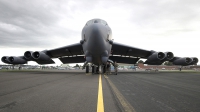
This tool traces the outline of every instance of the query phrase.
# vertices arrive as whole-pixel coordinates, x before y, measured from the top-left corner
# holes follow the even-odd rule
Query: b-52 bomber
[[[105,71],[105,67],[104,65],[108,62],[114,63],[113,62],[113,61],[117,61],[119,63],[135,64],[140,58],[145,59],[146,59],[145,64],[156,65],[160,65],[164,62],[167,61],[171,62],[175,65],[185,66],[190,65],[192,65],[198,63],[198,58],[194,57],[175,57],[173,53],[171,52],[158,52],[151,50],[147,50],[119,43],[113,41],[112,36],[112,31],[107,22],[101,19],[93,19],[88,21],[82,30],[81,38],[80,42],[62,47],[49,50],[38,51],[32,52],[34,51],[26,51],[23,56],[4,56],[1,58],[2,62],[15,65],[16,64],[25,64],[29,61],[34,61],[38,63],[39,64],[51,64],[56,63],[51,59],[53,58],[57,58],[63,63],[84,63],[83,69],[84,68],[86,68],[86,73],[90,72],[89,71],[88,63],[93,66],[92,68],[93,73],[94,71],[94,67],[98,67]]]

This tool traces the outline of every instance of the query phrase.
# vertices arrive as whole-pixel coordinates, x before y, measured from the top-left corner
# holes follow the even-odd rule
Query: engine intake
[[[7,56],[3,56],[1,59],[1,61],[7,64],[11,64],[8,60],[9,57]]]
[[[174,60],[173,63],[175,65],[181,65],[185,66],[186,65],[190,65],[192,62],[193,61],[192,58],[184,57],[186,58],[179,58]]]
[[[174,58],[174,54],[171,52],[166,52],[164,53],[165,55],[165,59],[163,60],[167,61],[172,60]]]
[[[27,51],[24,53],[24,57],[28,60],[30,60],[34,61],[33,56],[32,58],[32,53],[34,52],[31,51]]]
[[[148,60],[146,61],[151,62],[157,62],[163,60],[165,58],[165,54],[162,52],[156,52],[154,53],[146,59]]]
[[[24,59],[22,58],[24,57],[20,57],[10,56],[12,57],[8,57],[8,60],[10,64],[24,64],[28,62]]]
[[[43,52],[36,51],[31,54],[31,55],[35,61],[39,64],[49,64],[56,63],[44,52]]]
[[[33,52],[32,55],[33,59],[38,60],[50,60],[51,58],[43,52],[35,51],[37,52]]]
[[[198,58],[194,57],[190,57],[192,58],[192,63],[191,64],[193,65],[198,63]]]

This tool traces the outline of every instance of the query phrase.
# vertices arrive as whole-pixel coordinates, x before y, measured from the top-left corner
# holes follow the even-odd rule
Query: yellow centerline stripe
[[[97,108],[97,112],[104,112],[104,106],[103,97],[102,84],[101,75],[99,75],[99,82],[98,95]]]

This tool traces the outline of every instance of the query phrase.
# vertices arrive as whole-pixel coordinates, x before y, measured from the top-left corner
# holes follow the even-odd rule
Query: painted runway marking
[[[103,97],[102,84],[101,75],[99,75],[99,82],[98,95],[97,108],[97,112],[104,112],[104,106]]]
[[[107,80],[111,87],[118,100],[122,106],[125,112],[137,112],[135,110],[131,105],[124,97],[116,87],[109,79],[108,77],[104,75],[104,76]]]

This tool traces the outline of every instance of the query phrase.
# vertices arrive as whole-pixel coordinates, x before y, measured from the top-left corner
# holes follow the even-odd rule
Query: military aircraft
[[[41,51],[26,51],[23,56],[4,56],[1,58],[2,62],[9,64],[24,64],[28,62],[29,61],[34,61],[38,63],[39,64],[51,64],[56,63],[51,59],[53,58],[57,58],[63,63],[83,63],[84,61],[84,69],[86,66],[86,73],[90,72],[89,71],[88,63],[92,63],[90,64],[95,66],[92,67],[92,72],[94,72],[95,67],[101,67],[105,72],[105,67],[104,65],[108,62],[114,63],[113,62],[113,61],[117,61],[119,63],[135,64],[140,58],[147,59],[144,64],[159,65],[163,63],[163,62],[168,61],[173,62],[174,65],[179,65],[183,66],[192,65],[198,63],[198,58],[194,57],[175,57],[173,53],[171,52],[157,52],[152,50],[148,50],[142,49],[136,47],[130,46],[115,42],[113,42],[112,35],[112,31],[107,22],[101,19],[93,19],[88,21],[82,30],[82,37],[80,41],[80,42],[62,47],[54,49]]]

